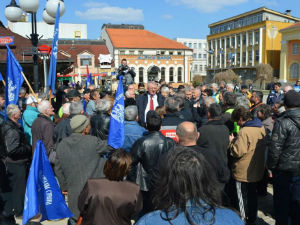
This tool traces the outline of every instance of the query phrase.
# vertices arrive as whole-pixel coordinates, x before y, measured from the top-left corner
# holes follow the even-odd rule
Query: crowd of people
[[[68,197],[68,206],[74,216],[68,219],[68,224],[96,225],[109,224],[130,224],[135,223],[139,225],[154,224],[256,224],[258,208],[258,197],[268,195],[267,188],[268,182],[273,184],[274,216],[277,225],[299,225],[300,178],[300,90],[290,86],[283,87],[277,82],[264,104],[263,91],[249,89],[243,84],[238,91],[233,84],[223,82],[201,85],[196,87],[180,85],[177,90],[162,81],[139,85],[129,84],[125,88],[124,133],[125,138],[122,148],[114,149],[107,144],[109,132],[110,116],[114,101],[113,93],[101,92],[91,85],[84,90],[62,86],[58,88],[53,99],[42,93],[38,95],[39,99],[27,94],[24,88],[20,89],[19,105],[8,105],[4,110],[5,100],[4,94],[0,94],[1,159],[0,164],[0,224],[6,225],[17,224],[15,219],[22,216],[28,172],[37,141],[42,140],[61,189]],[[27,224],[41,224],[38,222],[32,221]]]

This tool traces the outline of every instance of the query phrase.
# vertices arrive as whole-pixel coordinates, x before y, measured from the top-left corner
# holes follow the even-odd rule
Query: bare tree
[[[192,83],[194,87],[195,87],[199,86],[202,82],[203,80],[202,76],[198,75],[194,75],[193,78]]]
[[[256,81],[258,81],[260,82],[260,86],[261,90],[264,84],[265,86],[265,82],[271,82],[273,79],[273,69],[271,65],[267,64],[260,63],[256,68]]]
[[[230,70],[228,70],[221,72],[217,73],[213,78],[213,82],[220,83],[221,81],[225,81],[227,83],[231,82],[236,84],[241,83],[241,79],[237,74],[236,75],[234,71],[229,69]]]

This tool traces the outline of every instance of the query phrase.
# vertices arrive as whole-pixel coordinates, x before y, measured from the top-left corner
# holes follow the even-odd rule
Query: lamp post
[[[21,18],[24,11],[31,14],[31,22],[32,32],[30,35],[30,39],[32,44],[33,66],[34,88],[34,92],[38,92],[39,77],[38,74],[38,47],[39,35],[37,32],[37,22],[36,15],[40,4],[40,0],[19,0],[20,6],[17,5],[15,0],[11,0],[10,4],[6,6],[5,13],[6,18],[11,22],[19,22]],[[45,10],[43,12],[43,18],[46,23],[51,25],[55,23],[55,15],[59,3],[60,5],[60,16],[64,15],[65,10],[64,1],[62,0],[48,0],[46,6]]]

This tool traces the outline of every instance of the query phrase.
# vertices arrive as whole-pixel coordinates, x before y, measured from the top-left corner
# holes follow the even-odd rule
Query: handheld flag
[[[89,74],[90,78],[90,84],[93,85],[94,83],[92,75],[92,73]]]
[[[124,76],[120,76],[119,82],[113,107],[112,109],[110,121],[110,125],[108,137],[108,145],[109,145],[116,149],[122,147],[124,142],[124,102],[123,85],[122,81]]]
[[[48,84],[54,95],[55,90],[56,74],[57,56],[58,45],[59,27],[59,20],[60,4],[58,4],[56,15],[54,30],[54,34],[53,39],[52,48],[50,61],[50,65],[48,79]]]
[[[24,204],[23,217],[23,224],[25,224],[32,218],[38,214],[42,215],[41,221],[48,220],[60,219],[69,217],[73,216],[66,204],[55,177],[48,159],[44,145],[42,141],[38,139],[33,157],[27,182]]]
[[[14,56],[10,49],[8,45],[6,45],[7,49],[7,67],[6,84],[7,84],[5,88],[5,108],[10,104],[14,104],[18,105],[19,92],[22,85],[24,81],[22,74],[23,71],[22,68]]]
[[[0,71],[0,81],[4,80],[2,75]]]

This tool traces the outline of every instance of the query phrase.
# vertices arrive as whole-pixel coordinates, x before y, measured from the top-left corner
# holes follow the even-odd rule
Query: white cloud
[[[173,19],[173,15],[169,14],[166,14],[162,15],[162,19],[163,18],[168,20]]]
[[[195,9],[201,12],[209,13],[216,12],[220,10],[224,7],[227,6],[231,6],[238,5],[249,1],[247,0],[165,0],[168,2],[177,5],[186,5],[187,7]]]
[[[89,2],[84,3],[84,7],[91,8],[95,8],[99,7],[97,8],[104,7],[108,6],[108,4],[106,3],[97,2],[91,1],[87,1]]]
[[[107,6],[101,7],[92,7],[88,9],[85,11],[75,11],[75,15],[80,17],[84,19],[93,20],[104,20],[110,22],[121,22],[125,23],[130,22],[138,22],[143,21],[144,17],[143,12],[141,9],[115,7],[106,5]]]

